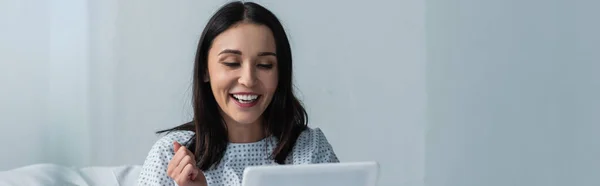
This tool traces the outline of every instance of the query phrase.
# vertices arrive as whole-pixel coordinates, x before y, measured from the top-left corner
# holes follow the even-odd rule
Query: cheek
[[[265,74],[261,76],[261,80],[263,83],[265,89],[271,94],[273,94],[275,91],[277,87],[278,81],[277,72],[273,72],[271,73],[265,73]]]
[[[226,94],[234,81],[234,79],[232,75],[227,73],[224,71],[214,71],[216,72],[211,72],[209,76],[210,78],[209,82],[210,82],[212,88],[215,95],[216,96],[221,96],[221,94]]]

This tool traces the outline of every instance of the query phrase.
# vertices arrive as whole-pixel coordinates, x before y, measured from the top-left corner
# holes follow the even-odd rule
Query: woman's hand
[[[167,174],[180,186],[205,186],[207,185],[205,177],[201,170],[197,167],[194,154],[190,151],[184,146],[175,141],[173,144],[174,148],[175,154],[168,164]]]

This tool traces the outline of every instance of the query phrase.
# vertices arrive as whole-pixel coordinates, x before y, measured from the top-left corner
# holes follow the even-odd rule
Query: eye
[[[273,68],[273,64],[258,64],[257,66],[260,68],[266,69],[270,69]]]
[[[239,67],[240,65],[240,63],[236,62],[222,62],[222,64],[226,65],[224,66],[233,67]]]

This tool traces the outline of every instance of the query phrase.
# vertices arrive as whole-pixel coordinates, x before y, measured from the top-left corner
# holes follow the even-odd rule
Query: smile
[[[241,107],[246,108],[251,107],[257,104],[261,96],[256,94],[230,94],[230,97],[235,100],[236,104]]]

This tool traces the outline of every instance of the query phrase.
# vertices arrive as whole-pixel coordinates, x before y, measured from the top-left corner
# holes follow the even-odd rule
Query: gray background
[[[428,0],[427,5],[427,87],[428,99],[427,116],[425,181],[427,185],[478,186],[534,185],[573,186],[600,185],[600,134],[600,72],[600,42],[599,1],[536,1]]]

